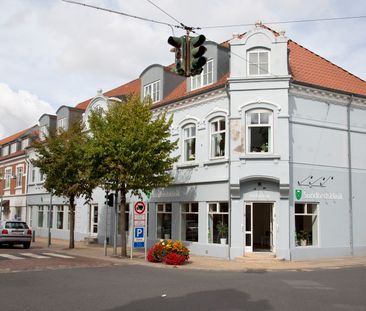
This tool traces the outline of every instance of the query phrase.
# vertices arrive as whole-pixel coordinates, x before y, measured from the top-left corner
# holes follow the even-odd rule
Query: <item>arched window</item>
[[[184,126],[183,129],[183,158],[184,162],[193,161],[196,159],[196,125],[191,123],[189,124]]]
[[[246,114],[246,122],[247,144],[247,152],[252,153],[272,153],[273,151],[273,113],[271,110],[263,109],[257,109],[253,110],[249,110]]]
[[[251,76],[265,75],[269,75],[270,71],[270,51],[266,49],[260,48],[259,49],[255,49],[247,51],[248,69],[248,75]]]
[[[226,122],[224,117],[220,117],[213,119],[210,123],[210,138],[211,150],[210,154],[211,158],[225,157],[226,134]]]

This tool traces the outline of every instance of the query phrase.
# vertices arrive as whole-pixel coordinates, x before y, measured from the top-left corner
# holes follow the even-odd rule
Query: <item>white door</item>
[[[98,205],[91,205],[90,208],[90,235],[93,236],[97,236],[98,232],[98,224],[99,216],[98,209]]]
[[[245,252],[253,252],[253,204],[254,203],[250,202],[249,203],[245,203],[245,234],[244,238],[245,248]]]

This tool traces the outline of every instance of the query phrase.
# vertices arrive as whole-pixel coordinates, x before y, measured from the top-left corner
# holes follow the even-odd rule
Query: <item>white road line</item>
[[[46,259],[51,257],[48,257],[32,253],[20,253],[20,255],[29,257],[39,259]]]
[[[55,257],[61,258],[65,258],[70,259],[75,258],[75,257],[64,255],[53,253],[42,253],[45,255]]]
[[[7,254],[0,254],[0,257],[3,257],[8,259],[21,260],[26,258],[18,257],[13,255]]]

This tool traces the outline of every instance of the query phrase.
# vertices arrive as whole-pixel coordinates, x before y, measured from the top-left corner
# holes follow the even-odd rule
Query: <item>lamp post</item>
[[[48,214],[48,247],[52,246],[51,245],[51,223],[52,219],[51,219],[52,203],[52,192],[50,192],[50,198]]]

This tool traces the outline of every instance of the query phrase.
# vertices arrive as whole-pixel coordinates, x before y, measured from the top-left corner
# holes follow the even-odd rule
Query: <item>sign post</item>
[[[144,202],[140,201],[139,201],[134,204],[133,215],[133,221],[132,225],[133,239],[131,247],[131,260],[133,256],[133,249],[136,248],[145,248],[145,253],[146,251],[146,244],[145,240],[146,234],[146,206]]]

